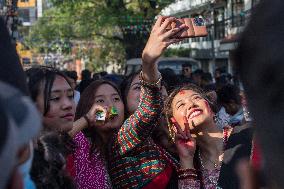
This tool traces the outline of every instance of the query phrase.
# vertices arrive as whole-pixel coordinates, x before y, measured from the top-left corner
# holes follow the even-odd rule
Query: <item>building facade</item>
[[[42,4],[42,0],[18,0],[18,10],[19,18],[21,19],[23,26],[30,26],[40,17],[42,17],[42,10],[43,6]]]
[[[39,57],[33,53],[31,49],[27,46],[24,43],[24,39],[29,33],[31,26],[33,26],[40,17],[42,17],[44,6],[46,0],[17,0],[17,9],[19,24],[18,31],[19,29],[19,34],[16,41],[17,41],[17,51],[24,69],[28,69],[29,68],[33,65],[35,65],[39,64]]]
[[[179,0],[164,9],[162,13],[164,15],[168,15],[180,18],[202,16],[206,22],[208,33],[210,34],[206,37],[186,39],[178,44],[172,46],[172,48],[179,48],[181,47],[190,49],[190,57],[200,61],[202,65],[202,70],[214,73],[215,69],[222,67],[229,73],[233,73],[233,68],[231,58],[232,50],[236,47],[237,43],[236,43],[238,36],[243,29],[249,18],[251,10],[259,0]]]

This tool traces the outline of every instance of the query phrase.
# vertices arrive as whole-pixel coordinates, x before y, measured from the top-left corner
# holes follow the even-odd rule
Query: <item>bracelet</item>
[[[91,122],[87,115],[86,114],[83,116],[87,123],[88,127],[91,125]]]
[[[177,172],[178,174],[189,173],[197,174],[197,170],[193,168],[190,168],[186,169],[178,169]]]
[[[189,178],[196,179],[198,178],[197,171],[195,169],[191,169],[191,168],[189,169],[181,169],[177,170],[178,179],[185,179]]]
[[[139,75],[139,78],[141,85],[145,85],[151,87],[156,87],[160,88],[160,84],[162,79],[161,73],[159,76],[158,80],[155,82],[154,83],[145,81],[143,77],[143,72],[141,71]]]
[[[189,179],[187,178],[194,179],[198,179],[198,178],[197,174],[184,174],[182,175],[178,175],[178,179]]]

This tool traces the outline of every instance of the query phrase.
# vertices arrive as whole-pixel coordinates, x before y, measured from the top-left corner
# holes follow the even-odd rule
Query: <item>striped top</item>
[[[171,163],[175,161],[166,151],[155,144],[150,136],[153,129],[159,121],[162,107],[162,100],[159,88],[157,87],[151,87],[146,85],[142,85],[141,88],[140,102],[138,108],[133,115],[132,115],[126,120],[115,138],[110,155],[109,168],[109,173],[112,180],[113,188],[141,188],[145,187],[162,172],[164,171],[166,167],[172,166]],[[159,189],[159,186],[155,187]]]

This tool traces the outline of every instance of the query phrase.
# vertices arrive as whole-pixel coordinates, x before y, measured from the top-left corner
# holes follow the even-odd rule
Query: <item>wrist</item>
[[[162,77],[160,73],[158,71],[157,77],[152,77],[151,81],[148,77],[149,77],[148,75],[144,74],[143,75],[143,71],[141,71],[139,77],[140,83],[145,86],[153,87],[157,87],[159,88],[161,87],[161,83]],[[144,76],[146,75],[146,77]]]
[[[86,113],[83,117],[85,120],[87,124],[87,127],[91,126],[91,122],[87,114]]]
[[[149,67],[149,69],[151,69],[158,64],[156,64],[158,58],[160,57],[153,57],[151,54],[144,50],[142,54],[142,63],[143,67]]]

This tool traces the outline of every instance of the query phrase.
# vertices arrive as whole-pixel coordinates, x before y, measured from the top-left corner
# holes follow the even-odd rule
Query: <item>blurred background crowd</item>
[[[266,0],[254,1],[231,0],[194,3],[183,4],[184,0],[167,3],[157,1],[149,1],[143,10],[149,20],[139,16],[135,19],[128,18],[127,14],[138,15],[134,1],[107,1],[101,4],[107,5],[108,11],[101,9],[103,13],[114,14],[112,20],[97,20],[99,11],[91,14],[95,19],[96,25],[89,20],[90,10],[82,9],[88,3],[91,10],[103,7],[99,2],[63,2],[54,0],[46,4],[47,12],[42,15],[43,6],[36,2],[37,10],[33,15],[31,7],[25,7],[22,1],[0,2],[1,15],[0,24],[0,117],[1,122],[0,153],[0,188],[26,189],[45,188],[82,188],[228,188],[280,188],[284,186],[282,164],[284,159],[283,144],[284,99],[282,54],[284,25],[282,19],[284,4],[281,0],[270,1]],[[207,23],[208,37],[179,39],[168,31],[177,34],[184,26],[166,31],[166,26],[176,19],[172,17],[156,17],[160,13],[176,17],[203,15]],[[40,18],[29,32],[22,29],[32,50],[23,48],[24,40],[19,40],[17,14],[24,14],[28,9],[30,22]],[[91,42],[87,40],[90,33],[95,34],[97,38]],[[69,18],[77,10],[76,22]],[[105,113],[105,117],[99,121],[98,112]],[[188,114],[186,118],[182,110],[186,105]],[[204,113],[204,120],[193,120]],[[110,37],[114,38],[107,42],[101,38],[106,39]],[[184,48],[177,53],[177,46]],[[124,17],[131,23],[122,22]],[[64,16],[58,13],[65,9]],[[117,14],[111,12],[117,9]],[[121,5],[128,4],[126,8]]]

